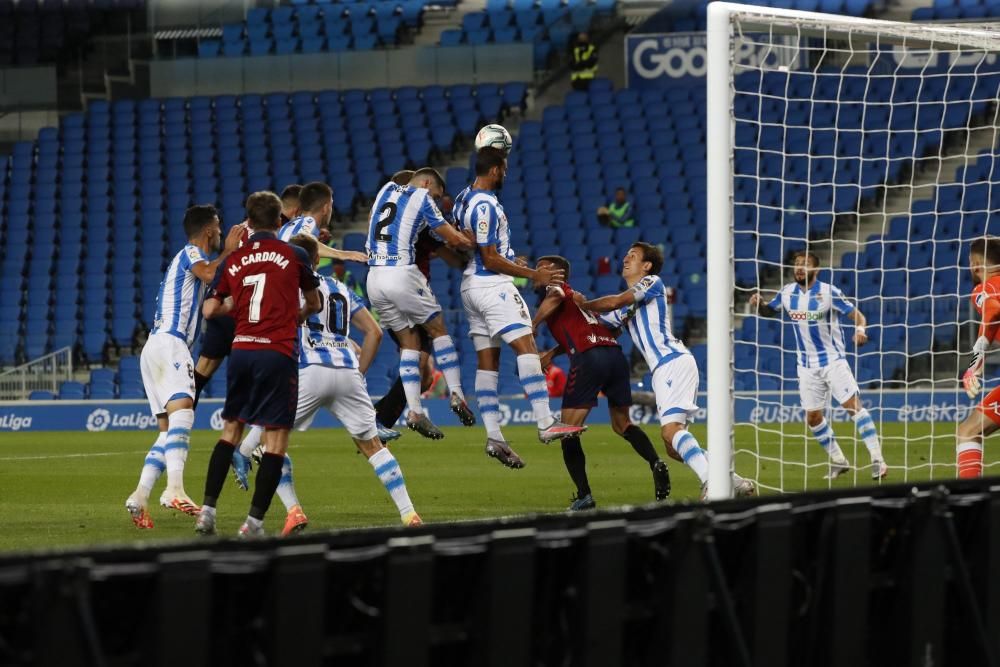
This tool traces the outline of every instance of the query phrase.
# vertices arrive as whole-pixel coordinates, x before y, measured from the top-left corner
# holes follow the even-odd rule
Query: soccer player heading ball
[[[981,379],[985,363],[985,354],[1000,328],[1000,238],[989,237],[977,239],[971,243],[969,260],[973,279],[976,284],[971,297],[973,304],[981,319],[978,336],[973,346],[971,363],[963,376],[963,385],[969,397],[975,399],[979,394],[982,386]],[[1000,429],[1000,386],[987,394],[972,413],[959,426],[957,432],[957,462],[959,478],[977,478],[982,476],[983,438]]]
[[[798,373],[801,405],[806,412],[807,424],[830,458],[830,469],[825,479],[834,479],[850,470],[850,465],[837,442],[834,432],[823,413],[831,394],[852,416],[858,432],[870,454],[872,479],[878,480],[886,477],[888,470],[882,455],[880,441],[871,416],[860,402],[858,385],[847,361],[842,329],[837,314],[845,315],[856,324],[854,341],[859,347],[867,342],[865,316],[847,300],[838,287],[818,280],[819,260],[815,254],[800,250],[793,257],[793,282],[786,284],[767,305],[759,293],[752,294],[748,302],[763,316],[773,316],[783,309],[793,322],[797,347]]]

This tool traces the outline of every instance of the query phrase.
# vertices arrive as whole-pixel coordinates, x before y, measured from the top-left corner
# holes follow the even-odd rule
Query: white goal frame
[[[706,134],[707,141],[707,441],[709,456],[708,500],[730,499],[732,491],[731,473],[733,456],[734,397],[733,372],[734,221],[733,203],[734,172],[733,168],[734,130],[731,113],[733,100],[733,61],[731,57],[733,41],[733,17],[759,18],[762,24],[777,21],[830,24],[867,33],[913,38],[913,24],[908,23],[739,4],[718,1],[707,4]],[[928,36],[927,42],[964,46],[988,43],[995,48],[1000,42],[1000,32],[990,34],[984,30],[951,25],[918,24],[920,31]]]

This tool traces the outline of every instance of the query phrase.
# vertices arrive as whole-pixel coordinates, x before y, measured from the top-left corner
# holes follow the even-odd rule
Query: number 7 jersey
[[[299,330],[300,351],[299,356],[299,369],[304,368],[310,365],[319,365],[332,368],[358,368],[359,364],[350,337],[350,320],[363,306],[345,284],[327,276],[320,279],[319,289],[322,305],[322,311],[309,317]]]

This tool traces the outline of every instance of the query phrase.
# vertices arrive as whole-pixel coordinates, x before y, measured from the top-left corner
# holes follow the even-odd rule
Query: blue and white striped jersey
[[[848,314],[854,310],[854,306],[848,302],[838,287],[816,280],[810,288],[804,289],[797,283],[786,284],[775,296],[768,305],[771,309],[784,311],[792,321],[798,353],[798,365],[807,368],[820,368],[840,359],[844,359],[846,354],[843,333],[837,313]]]
[[[346,285],[330,277],[322,277],[318,289],[322,300],[323,310],[309,317],[299,330],[299,369],[311,365],[320,365],[332,368],[359,368],[359,362],[349,337],[350,329],[350,320],[363,305]]]
[[[432,231],[447,223],[427,189],[410,186],[400,186],[390,182],[378,192],[370,217],[370,224],[366,246],[369,257],[368,266],[399,266],[415,264],[415,246],[419,233],[428,226]]]
[[[455,210],[461,229],[473,231],[478,247],[495,246],[498,254],[512,261],[516,257],[510,242],[510,230],[507,218],[495,194],[484,190],[469,189],[460,194],[460,200],[456,200]],[[488,284],[496,281],[493,279],[510,280],[509,276],[487,270],[483,264],[481,252],[474,252],[463,274],[468,278],[473,278],[476,285]]]
[[[603,315],[600,320],[617,328],[625,327],[641,352],[651,372],[660,366],[684,354],[690,354],[685,345],[673,336],[671,329],[669,305],[664,285],[659,276],[648,275],[631,287],[636,302],[627,307]]]
[[[156,303],[153,333],[168,333],[181,339],[190,347],[194,342],[201,319],[201,305],[206,291],[201,281],[191,272],[191,267],[198,263],[210,261],[198,247],[188,244],[172,260],[161,283]]]
[[[281,226],[278,232],[277,236],[279,240],[287,242],[294,236],[300,234],[309,234],[314,237],[318,237],[319,231],[319,226],[314,218],[310,216],[298,216]]]

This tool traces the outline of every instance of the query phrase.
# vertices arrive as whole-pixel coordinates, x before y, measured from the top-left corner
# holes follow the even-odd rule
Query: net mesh
[[[1000,206],[1000,164],[997,160],[998,39],[990,30],[938,28],[881,22],[868,26],[830,20],[764,19],[734,15],[732,49],[733,241],[736,290],[733,303],[734,437],[737,470],[754,479],[762,489],[789,491],[872,482],[869,452],[854,422],[834,397],[826,397],[823,410],[852,469],[836,482],[826,479],[830,458],[807,425],[800,397],[800,350],[812,353],[813,365],[827,348],[814,332],[826,322],[821,298],[793,297],[789,308],[775,317],[761,317],[748,304],[748,297],[758,291],[766,302],[794,278],[790,266],[793,252],[806,249],[820,258],[819,281],[835,286],[867,318],[867,344],[854,344],[855,327],[847,315],[836,315],[845,344],[842,354],[860,388],[860,399],[873,418],[892,481],[955,476],[955,424],[972,406],[956,382],[975,334],[975,312],[969,302],[968,241],[985,233],[1000,234],[1000,224],[989,219]],[[850,382],[833,376],[830,389],[843,395]],[[835,344],[825,357],[828,369],[841,354]],[[809,371],[828,380],[833,371]]]

